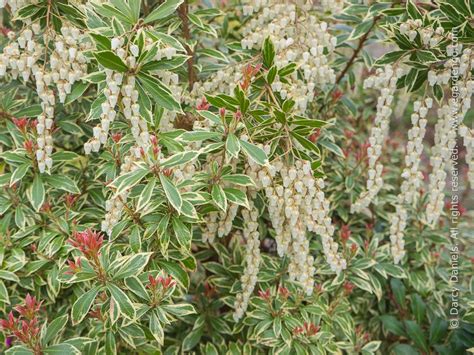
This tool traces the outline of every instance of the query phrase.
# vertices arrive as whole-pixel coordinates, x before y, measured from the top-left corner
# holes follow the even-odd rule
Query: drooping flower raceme
[[[259,212],[252,202],[250,202],[250,210],[246,209],[242,209],[242,215],[244,222],[243,235],[246,242],[245,257],[245,269],[240,279],[242,286],[242,293],[237,294],[234,306],[235,310],[233,316],[235,321],[238,321],[244,314],[248,306],[249,299],[254,289],[257,282],[257,276],[261,262],[260,249],[260,244],[258,228],[258,222]]]
[[[369,146],[367,150],[368,160],[368,176],[366,189],[353,204],[350,209],[352,213],[360,212],[372,203],[380,190],[383,186],[383,177],[382,179],[383,166],[379,159],[382,153],[382,147],[389,130],[390,117],[392,113],[392,105],[398,79],[402,76],[403,72],[402,68],[394,68],[390,65],[386,65],[383,69],[379,68],[374,76],[370,77],[364,81],[364,88],[374,88],[380,90],[381,95],[378,99],[376,117],[375,115],[374,125],[371,130],[369,140]]]
[[[405,167],[401,175],[402,179],[401,190],[397,198],[396,212],[391,216],[390,237],[392,255],[396,264],[405,256],[404,246],[404,231],[406,227],[408,215],[406,205],[415,203],[419,190],[422,186],[423,182],[423,175],[419,168],[420,160],[423,149],[423,140],[426,130],[427,121],[426,117],[429,109],[432,107],[433,101],[430,97],[423,100],[414,102],[414,111],[411,117],[412,127],[408,132],[408,142],[406,147],[405,162]]]

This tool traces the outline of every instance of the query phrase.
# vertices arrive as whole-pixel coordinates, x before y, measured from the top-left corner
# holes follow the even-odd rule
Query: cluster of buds
[[[196,109],[199,111],[205,111],[209,109],[210,107],[210,105],[206,98],[207,97],[203,97],[200,102],[196,105]]]
[[[68,240],[70,244],[81,251],[88,259],[94,260],[98,257],[100,253],[100,249],[103,243],[103,237],[101,233],[93,231],[92,229],[88,229],[82,232],[74,232],[72,238]]]
[[[159,275],[155,277],[154,277],[150,274],[148,277],[149,283],[147,284],[147,288],[149,288],[153,293],[160,289],[164,291],[166,291],[172,287],[176,285],[176,281],[171,277],[173,276],[163,276]]]
[[[82,263],[80,258],[79,258],[75,261],[69,260],[67,261],[68,265],[68,270],[64,273],[67,275],[73,275],[81,271],[82,269]]]
[[[421,19],[409,19],[400,25],[400,33],[407,36],[410,41],[414,41],[418,34],[420,37],[421,41],[425,47],[435,47],[445,38],[444,33],[444,28],[440,26],[435,29],[432,26],[424,27]]]
[[[261,261],[260,250],[260,244],[258,228],[258,221],[259,213],[257,208],[251,203],[250,210],[245,209],[241,211],[244,222],[243,234],[246,241],[245,264],[245,268],[241,277],[242,291],[241,293],[237,294],[234,306],[235,310],[233,316],[234,320],[237,321],[243,316],[247,308],[250,297],[253,292],[258,279],[257,277]]]
[[[369,206],[373,201],[383,186],[383,177],[382,179],[383,166],[379,159],[381,155],[383,145],[389,130],[389,122],[392,111],[391,106],[393,102],[397,82],[404,72],[400,68],[395,69],[390,65],[386,65],[384,69],[378,68],[375,75],[366,79],[364,83],[364,88],[374,88],[380,90],[381,95],[378,99],[376,117],[375,115],[374,125],[371,130],[369,140],[369,146],[367,150],[368,162],[368,178],[365,191],[360,195],[358,199],[351,207],[351,212],[356,213],[360,212]]]
[[[36,354],[40,354],[41,352],[40,336],[41,326],[39,322],[38,317],[42,302],[38,302],[35,297],[34,297],[27,293],[24,304],[16,307],[15,309],[19,314],[18,318],[15,317],[12,311],[9,314],[7,319],[0,320],[0,325],[9,336],[7,338],[7,346],[11,345],[13,339],[10,337],[14,337],[24,344]]]
[[[248,65],[244,67],[243,74],[243,79],[240,84],[242,90],[246,91],[249,87],[252,81],[257,74],[260,70],[262,66],[261,64],[258,64],[254,66],[250,64],[248,64]]]
[[[313,323],[304,322],[304,325],[301,327],[297,327],[293,329],[293,333],[295,336],[300,335],[304,335],[308,337],[313,336],[315,336],[319,331],[321,326],[317,326]]]
[[[210,212],[205,218],[205,223],[202,235],[203,242],[213,243],[215,239],[216,233],[219,238],[226,236],[231,232],[234,220],[237,214],[239,206],[235,204],[231,203],[228,207],[226,211]]]

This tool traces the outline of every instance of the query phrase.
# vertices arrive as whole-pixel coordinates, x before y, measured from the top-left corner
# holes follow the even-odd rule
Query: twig
[[[375,26],[377,22],[380,18],[380,16],[376,16],[378,17],[375,17],[371,26],[368,30],[360,39],[358,45],[353,54],[342,71],[341,71],[336,80],[336,85],[340,83],[340,82],[352,65],[356,59],[359,53],[362,49],[370,33]]]

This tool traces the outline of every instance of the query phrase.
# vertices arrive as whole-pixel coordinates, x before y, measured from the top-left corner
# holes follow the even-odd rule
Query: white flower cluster
[[[49,60],[50,60],[51,77],[58,90],[59,102],[64,103],[66,99],[66,95],[71,93],[72,87],[76,82],[81,80],[87,73],[87,65],[88,61],[83,52],[91,48],[91,42],[85,39],[88,37],[82,33],[78,28],[67,26],[63,26],[61,29],[62,36],[56,35],[54,45],[54,49]]]
[[[115,109],[119,101],[122,87],[124,83],[124,74],[109,69],[105,69],[106,78],[105,82],[106,86],[103,92],[105,100],[101,105],[101,110],[100,123],[93,130],[93,138],[84,144],[84,149],[86,154],[99,151],[101,146],[106,143],[111,123],[113,122],[117,115],[117,111]],[[127,52],[123,47],[125,42],[124,38],[112,38],[111,48],[117,56],[128,63],[134,63],[136,59],[133,55],[129,56]],[[126,103],[129,102],[127,113],[131,113],[132,94],[135,98],[134,101],[138,100],[138,92],[127,81],[127,98]],[[128,58],[132,58],[129,62]]]
[[[36,90],[41,103],[42,112],[37,118],[37,145],[36,156],[38,167],[41,173],[52,167],[51,155],[53,150],[53,142],[51,131],[54,121],[54,108],[56,101],[55,92],[49,87],[54,84],[57,89],[60,103],[65,103],[66,95],[71,92],[73,84],[86,74],[87,68],[87,61],[82,52],[89,47],[89,42],[84,41],[84,36],[79,29],[65,25],[61,29],[61,34],[54,34],[52,38],[47,32],[42,35],[45,42],[53,38],[55,45],[51,54],[45,53],[46,47],[35,41],[35,35],[39,35],[41,29],[39,23],[35,23],[25,29],[16,37],[15,32],[9,32],[9,39],[14,40],[6,46],[0,56],[0,76],[4,76],[8,69],[14,79],[20,75],[25,82],[33,75],[35,80]],[[42,64],[37,63],[43,55],[46,62]],[[49,68],[46,64],[49,59]]]
[[[406,227],[408,214],[404,204],[413,204],[416,200],[417,194],[423,183],[423,174],[419,169],[420,159],[423,149],[423,139],[425,135],[427,122],[426,116],[433,103],[432,98],[427,98],[423,101],[414,101],[414,113],[411,115],[412,127],[408,132],[408,141],[406,149],[405,162],[405,167],[401,175],[403,180],[400,192],[397,199],[396,211],[391,217],[390,235],[392,255],[396,264],[399,263],[405,254],[404,247],[404,231]]]
[[[334,230],[329,213],[330,209],[329,202],[323,193],[324,181],[313,177],[310,163],[297,160],[292,167],[280,160],[276,160],[267,166],[262,168],[249,162],[251,168],[247,172],[257,183],[259,187],[264,189],[268,200],[268,206],[269,216],[276,233],[277,251],[280,256],[290,255],[290,263],[289,270],[290,278],[298,280],[308,294],[312,293],[314,282],[313,277],[315,269],[313,265],[314,259],[309,250],[309,240],[305,232],[313,232],[321,236],[323,249],[326,259],[332,270],[338,273],[346,268],[346,262],[338,253],[338,246],[333,239]]]
[[[456,143],[456,130],[451,129],[451,108],[448,104],[438,108],[438,121],[435,126],[434,145],[432,149],[432,153],[430,160],[432,171],[429,177],[429,200],[426,209],[426,221],[428,225],[435,225],[441,215],[444,205],[445,189],[447,173],[445,171],[449,163],[451,155],[451,149],[453,149]]]
[[[202,241],[205,242],[213,243],[215,239],[216,233],[219,238],[226,236],[231,232],[234,220],[237,214],[238,210],[238,205],[230,203],[225,212],[221,211],[215,212],[211,212],[204,218],[205,222],[202,233]]]
[[[464,144],[466,151],[465,159],[468,165],[469,169],[468,173],[468,177],[471,188],[474,188],[474,131],[466,126],[461,124],[459,131],[460,134],[463,138]]]
[[[277,76],[272,84],[272,89],[280,93],[283,98],[289,97],[295,100],[297,108],[304,112],[309,104],[313,99],[316,86],[321,86],[335,82],[335,73],[330,66],[328,56],[323,53],[327,50],[330,54],[334,51],[337,39],[329,34],[327,23],[319,21],[316,17],[303,12],[296,17],[297,9],[296,5],[285,3],[281,4],[277,3],[262,9],[261,13],[246,26],[243,30],[242,48],[247,49],[261,48],[265,39],[269,36],[274,44],[276,53],[275,64],[278,68],[282,68],[291,63],[295,63],[298,68],[302,71],[304,80],[299,79],[296,72],[285,78],[290,80],[290,85],[284,85]]]
[[[320,3],[321,6],[324,11],[327,11],[333,14],[338,14],[344,10],[345,5],[345,1],[343,0],[321,0]]]
[[[423,150],[423,141],[426,131],[427,121],[426,116],[433,103],[432,98],[427,98],[423,101],[414,101],[414,111],[411,117],[412,127],[408,132],[408,142],[406,148],[405,163],[405,167],[401,175],[403,179],[401,187],[401,192],[398,197],[399,203],[406,203],[410,204],[415,202],[417,194],[423,183],[423,175],[419,168],[421,155]]]
[[[106,77],[106,86],[104,90],[105,101],[101,105],[101,117],[100,115],[101,122],[93,130],[93,138],[84,144],[84,148],[85,154],[89,154],[92,152],[99,152],[101,145],[106,143],[111,123],[112,123],[117,115],[115,108],[118,102],[120,91],[120,87],[123,81],[123,73],[115,72],[109,69],[105,69]]]
[[[396,206],[396,211],[391,217],[390,235],[391,247],[391,253],[394,259],[394,263],[398,264],[404,256],[405,252],[404,245],[405,245],[404,238],[404,231],[406,227],[407,221],[407,211],[402,204]]]
[[[106,214],[101,224],[101,230],[105,232],[110,236],[112,232],[113,227],[119,222],[122,215],[123,209],[127,199],[129,192],[128,190],[117,195],[113,195],[110,199],[108,199],[105,204]],[[137,159],[133,153],[133,151],[125,156],[123,161],[120,167],[120,174],[122,175],[132,171],[136,168],[135,163]]]
[[[251,210],[243,209],[242,212],[242,216],[244,221],[243,234],[246,241],[245,264],[245,268],[241,277],[242,291],[241,293],[237,294],[234,306],[235,309],[233,317],[236,322],[243,316],[248,306],[249,299],[254,290],[257,281],[257,277],[261,261],[260,250],[260,242],[258,228],[258,219],[259,213],[257,207],[256,209],[251,201],[250,204]]]
[[[7,69],[15,80],[20,75],[25,82],[30,79],[31,74],[39,70],[40,68],[36,63],[44,53],[44,47],[42,44],[35,42],[35,35],[39,34],[41,29],[38,23],[34,23],[31,28],[27,28],[17,37],[14,31],[8,32],[8,38],[12,41],[5,46],[1,55],[0,53],[0,77],[6,75]]]
[[[414,41],[418,34],[419,34],[422,42],[425,46],[434,47],[442,40],[444,39],[444,28],[440,26],[435,29],[431,26],[427,27],[423,27],[423,23],[421,19],[408,19],[407,22],[400,24],[400,33],[406,35],[410,41]]]
[[[374,124],[371,130],[369,140],[369,146],[367,150],[368,160],[368,178],[365,191],[361,194],[356,202],[351,207],[351,213],[360,212],[372,203],[380,190],[383,186],[383,177],[382,179],[383,166],[379,159],[381,155],[383,145],[389,130],[390,117],[392,113],[392,106],[397,81],[403,75],[403,70],[399,68],[395,69],[390,65],[387,65],[383,68],[378,68],[375,75],[366,79],[364,83],[364,88],[374,88],[380,90],[381,95],[378,99],[377,108]]]
[[[335,82],[335,74],[329,63],[329,54],[333,52],[336,44],[336,37],[329,35],[327,23],[321,22],[314,16],[303,12],[296,15],[297,11],[302,9],[294,4],[282,3],[275,1],[268,1],[268,6],[263,6],[260,13],[253,18],[243,27],[241,44],[243,49],[260,49],[265,39],[270,37],[275,47],[275,65],[280,69],[293,62],[303,73],[303,77],[299,78],[296,71],[284,78],[290,82],[285,85],[277,75],[272,85],[273,90],[279,92],[282,98],[292,98],[296,102],[295,107],[300,113],[304,113],[314,97],[315,88]],[[219,71],[204,83],[195,83],[191,96],[190,102],[200,100],[204,93],[222,92],[231,94],[242,78],[242,72],[245,65],[232,63],[232,65]],[[252,10],[258,10],[255,5]]]
[[[439,75],[443,77],[447,76],[451,77],[453,73],[458,74],[457,79],[452,81],[458,95],[449,100],[449,104],[441,107],[438,111],[438,115],[440,118],[435,126],[435,142],[430,160],[432,171],[430,175],[429,194],[429,201],[426,208],[426,223],[432,226],[436,225],[442,212],[444,206],[445,188],[447,175],[445,171],[451,162],[451,153],[456,144],[457,129],[462,122],[471,105],[471,101],[474,90],[474,79],[472,81],[471,70],[474,66],[474,60],[472,50],[467,48],[462,51],[462,56],[452,58],[445,63],[445,70]],[[460,50],[458,46],[456,51]]]

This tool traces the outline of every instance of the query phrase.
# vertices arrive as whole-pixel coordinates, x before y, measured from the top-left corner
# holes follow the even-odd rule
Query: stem
[[[339,84],[342,79],[353,64],[364,45],[364,44],[368,38],[370,33],[375,26],[377,22],[380,18],[380,16],[376,16],[378,17],[375,17],[371,26],[368,30],[360,39],[358,45],[353,54],[342,71],[341,71],[336,80],[336,85]]]
[[[188,2],[189,1],[185,0],[183,4],[178,8],[178,14],[182,22],[182,30],[185,41],[184,47],[186,48],[187,55],[191,57],[187,60],[188,74],[188,90],[191,91],[194,83],[196,79],[196,74],[195,74],[193,65],[194,63],[193,57],[194,53],[188,43],[191,38],[191,34],[189,25],[188,10]]]

